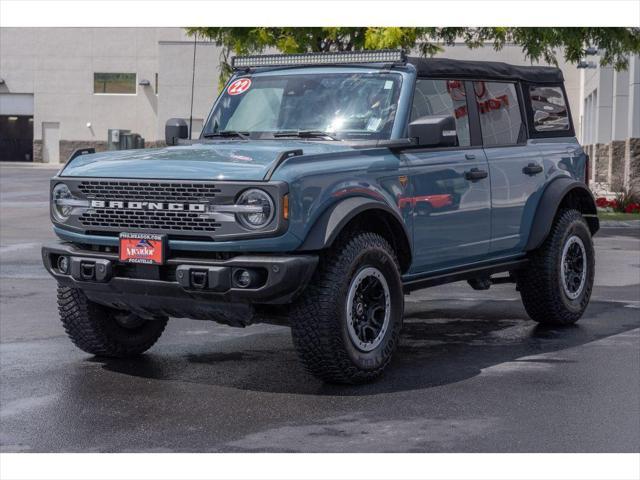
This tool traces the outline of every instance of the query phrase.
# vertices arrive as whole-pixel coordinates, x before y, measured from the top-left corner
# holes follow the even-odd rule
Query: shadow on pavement
[[[621,304],[593,302],[584,317],[576,326],[557,328],[543,327],[527,319],[519,301],[486,301],[474,303],[468,308],[448,308],[449,301],[429,301],[430,310],[408,311],[399,348],[390,367],[382,378],[373,384],[357,386],[326,385],[304,372],[293,349],[288,332],[282,330],[260,335],[250,335],[221,342],[203,344],[188,354],[189,344],[161,346],[152,353],[135,359],[123,360],[94,358],[107,370],[137,377],[228,387],[247,391],[315,395],[364,396],[429,388],[453,383],[474,377],[489,367],[512,361],[561,364],[566,360],[520,358],[563,350],[640,327],[640,310],[626,308]]]

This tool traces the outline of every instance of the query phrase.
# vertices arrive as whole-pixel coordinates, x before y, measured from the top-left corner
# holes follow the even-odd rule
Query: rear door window
[[[484,146],[514,145],[524,139],[525,132],[515,84],[511,83],[478,81],[474,83],[475,96],[478,107],[483,141]]]
[[[439,115],[443,115],[454,116],[456,123],[456,128],[459,146],[470,146],[469,120],[468,119],[467,102],[464,82],[456,80],[417,79],[410,119],[412,121],[424,116]]]
[[[539,132],[560,131],[566,131],[570,129],[568,111],[564,94],[562,88],[555,86],[530,86],[529,91],[529,97],[533,114],[533,124],[535,131]]]

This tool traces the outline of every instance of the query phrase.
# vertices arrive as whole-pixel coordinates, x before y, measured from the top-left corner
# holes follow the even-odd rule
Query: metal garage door
[[[33,95],[29,94],[18,94],[2,93],[0,96],[0,160],[5,161],[32,161],[33,157]]]

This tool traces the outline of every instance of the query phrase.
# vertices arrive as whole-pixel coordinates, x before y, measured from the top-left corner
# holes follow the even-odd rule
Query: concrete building
[[[0,28],[0,153],[0,157],[7,160],[32,160],[38,162],[64,162],[75,148],[88,145],[100,150],[109,149],[108,134],[109,129],[129,130],[144,137],[146,146],[157,146],[163,143],[165,121],[172,117],[190,118],[194,41],[180,28]],[[209,42],[197,42],[193,110],[193,137],[197,136],[218,91],[220,49]],[[441,55],[451,58],[502,61],[515,64],[528,65],[519,46],[507,46],[497,53],[491,46],[472,50],[463,45],[447,47]],[[575,126],[579,129],[582,107],[581,72],[573,65],[561,63]]]
[[[129,130],[143,136],[146,146],[157,146],[164,138],[164,122],[173,115],[188,118],[190,114],[193,52],[194,43],[181,28],[2,28],[0,32],[0,153],[2,159],[57,163],[65,161],[74,149],[83,146],[92,146],[99,150],[107,149],[108,129]],[[218,62],[219,50],[207,42],[207,48],[197,48],[195,84],[193,105],[194,135],[197,135],[217,93]]]
[[[595,182],[604,184],[606,189],[618,192],[626,188],[636,189],[640,187],[637,183],[640,178],[640,55],[630,58],[629,69],[622,71],[616,71],[611,67],[599,67],[599,57],[590,58],[588,64],[581,74],[581,98],[579,138],[589,153],[592,160],[592,178]]]

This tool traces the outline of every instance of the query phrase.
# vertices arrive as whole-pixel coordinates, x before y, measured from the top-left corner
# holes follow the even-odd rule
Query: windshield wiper
[[[327,132],[320,131],[314,130],[291,130],[287,131],[282,131],[274,132],[273,135],[276,138],[288,137],[311,138],[328,138],[335,141],[339,140],[338,138]]]
[[[230,137],[239,137],[244,140],[249,140],[249,132],[243,132],[231,130],[224,130],[214,133],[209,133],[203,134],[203,138],[210,138],[221,137],[225,138]]]

